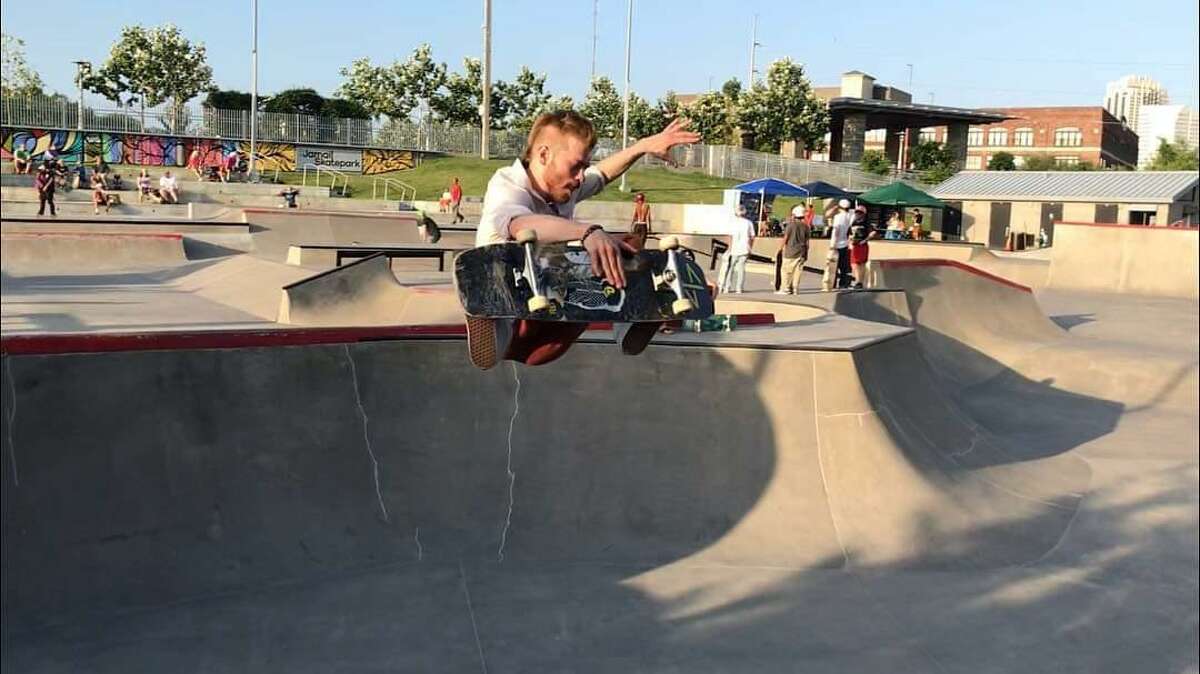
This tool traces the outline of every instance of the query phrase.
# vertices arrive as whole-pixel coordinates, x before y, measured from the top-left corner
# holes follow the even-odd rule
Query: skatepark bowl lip
[[[870,263],[882,266],[895,267],[953,267],[1009,287],[1032,294],[1034,289],[981,269],[959,261],[935,258],[898,258],[896,259],[887,259],[871,260]]]

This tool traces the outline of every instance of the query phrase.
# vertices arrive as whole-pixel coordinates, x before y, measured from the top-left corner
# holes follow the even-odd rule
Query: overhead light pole
[[[628,0],[626,40],[625,59],[623,116],[622,133],[622,150],[628,146],[629,124],[630,80],[631,38],[633,7],[633,0]],[[619,189],[623,192],[626,191],[626,173],[622,173]]]
[[[80,60],[73,63],[77,66],[77,74],[76,74],[78,93],[77,102],[77,129],[81,131],[84,129],[84,104],[83,100],[84,90],[84,82],[85,72],[90,71],[92,64],[88,61]]]
[[[257,49],[258,7],[258,0],[252,0],[252,11],[251,84],[250,134],[250,144],[248,162],[248,178],[254,182],[256,175],[256,147],[258,83],[257,78],[258,74]]]
[[[481,158],[486,159],[490,158],[489,137],[490,126],[491,74],[491,66],[492,0],[484,0],[483,48],[480,117],[481,117]]]

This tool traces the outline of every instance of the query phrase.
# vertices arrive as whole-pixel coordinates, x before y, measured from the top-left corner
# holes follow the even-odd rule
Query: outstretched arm
[[[642,139],[601,161],[597,165],[609,182],[613,181],[626,171],[645,154],[650,154],[670,163],[669,151],[676,145],[698,143],[701,135],[687,130],[688,121],[677,117],[660,133]]]

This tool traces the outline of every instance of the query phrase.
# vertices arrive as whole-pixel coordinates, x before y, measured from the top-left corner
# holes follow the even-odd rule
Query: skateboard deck
[[[713,300],[701,268],[681,250],[643,250],[622,259],[627,286],[621,290],[593,275],[589,254],[583,248],[562,243],[544,244],[531,242],[495,244],[472,249],[456,256],[454,277],[457,293],[467,316],[573,322],[659,322],[681,319],[702,319],[714,313]]]

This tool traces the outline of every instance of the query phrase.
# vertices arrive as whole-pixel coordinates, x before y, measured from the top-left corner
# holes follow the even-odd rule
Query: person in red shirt
[[[459,179],[455,177],[450,188],[451,211],[454,216],[454,223],[464,222],[465,218],[462,214],[460,209],[463,194]]]

